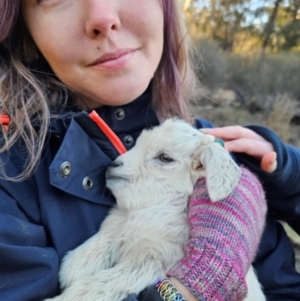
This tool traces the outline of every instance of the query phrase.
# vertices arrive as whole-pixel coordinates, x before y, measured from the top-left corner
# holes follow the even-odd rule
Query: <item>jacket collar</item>
[[[110,162],[119,155],[110,142],[93,121],[89,117],[87,112],[83,111],[81,112],[66,112],[57,118],[52,120],[50,132],[50,143],[57,143],[59,137],[60,140],[58,149],[49,168],[50,176],[50,181],[53,186],[68,193],[93,202],[105,204],[112,204],[114,200],[105,189],[105,171]],[[117,107],[104,106],[96,110],[100,116],[111,128],[121,140],[125,137],[129,135],[133,138],[134,142],[131,146],[127,146],[127,150],[133,147],[137,138],[143,129],[155,126],[159,124],[158,118],[150,106],[151,93],[149,89],[144,94],[129,104]],[[66,177],[62,177],[61,172],[62,165],[67,162],[70,164],[70,172]],[[84,179],[89,178],[94,185],[88,190],[84,188]],[[116,111],[122,109],[125,113],[124,119],[120,120],[116,118]]]

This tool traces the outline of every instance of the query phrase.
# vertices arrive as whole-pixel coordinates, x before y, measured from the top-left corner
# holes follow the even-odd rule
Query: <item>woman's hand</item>
[[[241,167],[241,176],[238,183],[227,197],[218,202],[212,203],[209,196],[205,178],[201,178],[196,184],[189,202],[188,220],[190,229],[190,238],[184,247],[184,257],[169,270],[167,275],[177,287],[184,295],[184,287],[177,283],[176,279],[184,286],[199,300],[217,300],[221,301],[232,300],[244,300],[247,294],[247,286],[245,278],[251,264],[255,256],[264,227],[267,208],[265,194],[259,180],[247,169]],[[186,296],[192,298],[192,295]]]
[[[270,173],[275,171],[277,166],[277,155],[274,151],[272,144],[267,141],[262,137],[251,130],[240,126],[225,126],[227,127],[211,128],[200,129],[205,134],[209,134],[221,139],[225,142],[226,149],[230,152],[245,153],[258,159],[261,161],[260,165],[261,169],[265,171]]]

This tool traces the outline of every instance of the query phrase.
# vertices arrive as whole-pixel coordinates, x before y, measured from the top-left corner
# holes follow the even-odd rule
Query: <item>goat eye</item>
[[[169,163],[174,161],[172,158],[165,154],[162,154],[158,156],[158,159],[163,162],[165,163]]]

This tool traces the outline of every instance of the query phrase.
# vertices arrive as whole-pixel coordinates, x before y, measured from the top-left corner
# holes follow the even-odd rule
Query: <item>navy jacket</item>
[[[0,180],[0,300],[11,301],[31,301],[38,300],[58,294],[58,275],[59,263],[67,251],[75,248],[96,232],[115,201],[113,197],[105,188],[105,172],[107,165],[119,155],[93,121],[89,119],[87,112],[67,113],[52,121],[47,142],[41,161],[33,175],[25,181],[16,183]],[[260,280],[264,287],[269,300],[300,300],[300,276],[294,269],[294,255],[291,245],[279,223],[273,217],[287,219],[297,228],[300,218],[300,151],[290,146],[285,146],[275,134],[265,128],[254,126],[252,129],[273,143],[278,154],[278,170],[272,174],[262,172],[253,158],[243,155],[236,155],[237,162],[245,165],[258,174],[264,185],[269,202],[270,212],[266,229],[255,265]],[[119,107],[103,107],[96,110],[124,143],[129,150],[143,129],[158,125],[159,121],[149,105],[150,94],[147,92],[130,104]],[[1,160],[6,163],[6,169],[10,176],[18,175],[25,163],[22,143],[17,143],[8,154],[1,154]],[[204,120],[196,120],[196,127],[211,127],[212,124]],[[128,300],[136,300],[135,296],[129,296]]]

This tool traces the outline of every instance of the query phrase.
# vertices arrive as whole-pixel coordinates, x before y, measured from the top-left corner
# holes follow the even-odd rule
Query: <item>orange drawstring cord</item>
[[[116,149],[117,150],[119,154],[123,154],[127,151],[125,147],[121,141],[116,135],[108,126],[104,121],[96,112],[97,111],[92,111],[89,115],[89,116],[98,126],[103,132]],[[6,132],[7,131],[9,126],[10,121],[10,117],[7,115],[0,115],[0,125],[1,123]]]
[[[0,125],[1,123],[5,131],[7,131],[9,126],[10,121],[10,117],[7,115],[0,115]]]
[[[113,145],[120,155],[125,153],[127,151],[125,147],[121,141],[116,135],[109,127],[104,121],[97,113],[97,112],[93,110],[89,115],[89,116],[98,126],[101,129],[108,139]]]

